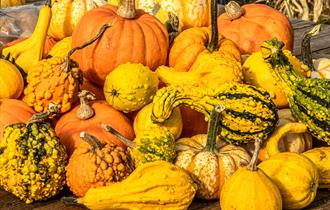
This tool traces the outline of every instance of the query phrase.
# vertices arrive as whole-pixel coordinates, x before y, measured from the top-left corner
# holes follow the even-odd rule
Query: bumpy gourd
[[[64,201],[71,204],[76,203],[86,205],[89,209],[98,210],[112,209],[153,210],[157,209],[168,210],[187,210],[192,201],[196,192],[197,188],[190,176],[182,169],[170,163],[163,161],[156,161],[154,162],[146,163],[139,167],[125,180],[108,186],[89,189],[84,197],[76,199],[74,198],[63,198]]]
[[[296,73],[293,67],[283,52],[283,43],[275,39],[265,42],[261,46],[261,50],[263,57],[269,64],[273,70],[272,72],[275,78],[279,79],[284,90],[288,98],[290,107],[293,115],[298,121],[304,123],[308,128],[312,135],[318,139],[326,142],[330,145],[330,94],[328,90],[330,89],[330,80],[326,79],[320,79],[306,78]]]
[[[196,197],[204,199],[218,199],[223,185],[232,174],[245,163],[246,165],[250,160],[250,155],[243,148],[236,146],[223,144],[217,136],[219,129],[219,116],[225,107],[217,105],[211,113],[207,134],[202,134],[196,135],[190,138],[183,138],[176,141],[176,149],[178,153],[175,162],[175,164],[189,172],[189,173],[197,184],[198,188],[196,195]]]
[[[35,114],[27,124],[20,123],[7,126],[4,133],[4,137],[0,144],[0,185],[6,190],[28,203],[36,201],[44,200],[56,195],[62,189],[65,184],[65,168],[67,156],[65,148],[60,142],[50,124],[42,122],[45,118],[58,111],[56,107],[50,107],[51,112]]]
[[[258,155],[261,142],[258,140],[255,145],[255,150],[252,158],[248,166],[238,169],[228,180],[225,184],[221,193],[220,200],[220,205],[222,210],[229,210],[233,209],[238,210],[245,210],[249,209],[258,210],[282,210],[282,200],[280,192],[278,188],[266,174],[260,169],[256,167],[258,159]]]
[[[126,112],[134,111],[139,109],[151,102],[154,95],[158,89],[158,83],[159,83],[157,75],[150,70],[147,66],[143,66],[142,64],[126,63],[119,66],[110,73],[106,78],[104,86],[104,94],[107,101],[111,106],[118,110]]]
[[[137,167],[148,162],[154,162],[152,161],[162,160],[170,162],[173,162],[176,156],[175,144],[175,140],[173,135],[167,128],[163,127],[150,127],[141,131],[136,137],[133,142],[129,140],[124,137],[112,127],[108,125],[102,125],[103,128],[117,137],[121,141],[125,144],[132,149],[134,159],[136,168]]]
[[[65,58],[71,49],[72,38],[71,36],[63,39],[56,43],[49,52],[48,55],[48,57],[60,57]]]
[[[318,148],[315,148],[307,151],[302,154],[304,155],[310,159],[316,166],[318,170],[319,174],[319,188],[330,188],[330,147],[322,147]]]
[[[102,186],[106,186],[124,179],[134,170],[134,163],[132,160],[128,151],[111,142],[105,144],[100,142],[98,139],[88,133],[82,132],[80,137],[84,140],[73,153],[66,168],[67,183],[73,193],[80,197],[84,196],[88,189]]]
[[[169,118],[174,108],[180,105],[186,105],[204,114],[208,120],[211,111],[215,105],[220,104],[224,105],[226,109],[222,114],[222,119],[220,120],[221,130],[219,134],[224,140],[231,142],[235,144],[239,144],[243,142],[254,141],[256,137],[265,138],[273,131],[278,120],[276,107],[270,98],[268,93],[262,89],[257,88],[253,86],[233,83],[227,83],[214,88],[210,88],[191,86],[187,85],[175,86],[174,85],[160,89],[154,98],[153,104],[152,119],[156,122],[162,122]]]

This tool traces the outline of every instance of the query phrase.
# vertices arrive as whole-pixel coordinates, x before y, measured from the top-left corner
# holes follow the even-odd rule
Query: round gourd
[[[158,126],[167,128],[174,136],[176,140],[180,137],[182,130],[183,123],[182,122],[181,113],[179,108],[176,108],[173,112],[170,118],[164,122],[159,124],[154,123],[151,119],[152,111],[153,104],[151,103],[142,108],[137,114],[134,120],[134,129],[135,135],[137,135],[145,129],[147,129],[151,127],[158,127]]]
[[[156,73],[152,72],[149,68],[141,64],[137,64],[127,63],[119,66],[108,75],[105,82],[104,87],[104,94],[107,102],[113,107],[118,110],[125,112],[129,112],[138,110],[144,106],[152,101],[154,95],[158,89],[159,80]]]
[[[66,37],[71,36],[73,32],[77,26],[81,18],[90,10],[102,5],[106,4],[106,1],[100,0],[52,0],[52,18],[50,23],[49,30],[48,34],[57,40],[61,40]]]
[[[106,102],[101,100],[93,101],[89,103],[88,101],[96,97],[87,91],[83,91],[79,93],[80,99],[80,104],[74,108],[69,112],[63,115],[59,120],[56,125],[55,130],[61,141],[66,147],[68,155],[71,156],[75,148],[77,148],[82,141],[80,137],[80,133],[84,131],[89,133],[94,136],[98,139],[113,142],[120,146],[125,146],[115,136],[111,135],[102,129],[99,124],[103,123],[110,124],[124,136],[129,139],[134,139],[134,132],[131,124],[125,115],[111,107]]]
[[[3,59],[0,59],[0,99],[9,98],[14,99],[19,98],[19,97],[23,91],[24,87],[24,83],[23,78],[20,72],[16,66],[12,63],[7,60]]]
[[[301,209],[307,206],[312,203],[316,195],[317,190],[318,186],[319,176],[317,169],[313,162],[305,156],[294,153],[288,152],[274,154],[268,159],[260,163],[258,166],[261,169],[267,174],[278,187],[281,193],[283,202],[283,209]]]
[[[48,54],[48,56],[55,57],[61,57],[65,58],[71,49],[72,37],[70,36],[71,37],[66,37],[55,44],[51,49]]]
[[[227,181],[224,185],[221,192],[220,199],[220,205],[222,210],[245,210],[249,209],[258,210],[282,210],[282,200],[280,192],[278,188],[272,180],[267,176],[263,170],[257,168],[258,154],[261,142],[256,141],[255,150],[252,158],[248,166],[238,169]]]
[[[2,8],[16,6],[25,4],[25,0],[1,0],[0,3],[0,8]]]
[[[283,14],[269,6],[262,4],[246,4],[241,7],[235,1],[231,1],[225,6],[226,12],[218,17],[219,33],[225,37],[232,40],[239,48],[242,54],[250,54],[259,50],[261,43],[274,37],[285,43],[285,49],[292,51],[293,47],[293,30],[289,19]]]
[[[82,18],[72,36],[72,47],[79,46],[87,40],[89,40],[96,34],[103,24],[111,24],[111,27],[107,29],[103,36],[95,43],[88,47],[77,52],[73,55],[73,59],[78,63],[83,72],[85,77],[90,81],[99,85],[103,85],[107,75],[118,66],[127,62],[138,63],[148,66],[151,70],[155,70],[157,67],[166,63],[169,45],[168,33],[166,29],[156,18],[151,15],[147,14],[141,10],[135,10],[135,4],[134,0],[123,0],[121,5],[118,8],[111,5],[106,5],[96,8],[89,12]]]

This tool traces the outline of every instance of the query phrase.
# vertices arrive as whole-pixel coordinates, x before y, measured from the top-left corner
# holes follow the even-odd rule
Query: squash
[[[264,42],[261,47],[262,55],[265,61],[267,61],[274,70],[272,72],[274,77],[279,80],[282,87],[288,98],[290,107],[293,115],[298,121],[305,124],[308,128],[311,134],[316,138],[329,144],[330,140],[330,96],[329,92],[330,86],[330,80],[326,79],[322,79],[306,78],[295,72],[292,66],[283,52],[284,43],[274,39],[269,41]]]
[[[3,138],[0,144],[1,151],[0,154],[0,186],[7,191],[12,193],[19,198],[27,203],[31,203],[37,201],[44,200],[54,196],[62,190],[65,184],[65,168],[67,161],[67,155],[65,151],[65,147],[61,144],[55,132],[51,127],[49,123],[44,122],[45,119],[59,112],[59,110],[54,104],[50,104],[49,112],[36,114],[31,117],[27,124],[23,123],[9,125],[5,129]]]
[[[162,123],[158,124],[154,123],[151,119],[152,110],[153,104],[151,103],[142,108],[137,114],[134,120],[133,129],[134,127],[134,133],[137,135],[145,129],[152,127],[158,127],[158,126],[167,128],[174,136],[175,140],[179,138],[181,134],[183,125],[181,115],[180,109],[178,108],[175,109],[169,119]]]
[[[25,123],[31,118],[33,114],[35,114],[34,110],[28,106],[28,105],[23,102],[19,100],[13,99],[0,99],[0,143],[3,136],[3,134],[6,126],[13,124],[20,123]]]
[[[134,0],[123,0],[121,5],[118,8],[110,5],[106,5],[96,8],[89,12],[82,18],[72,36],[72,47],[76,47],[95,36],[101,26],[106,23],[112,23],[112,27],[107,29],[103,36],[97,42],[73,55],[73,59],[78,63],[86,78],[90,81],[99,85],[103,85],[107,75],[113,70],[120,65],[128,62],[135,63],[140,63],[154,70],[159,66],[166,64],[169,45],[169,39],[167,29],[154,17],[145,13],[141,10],[135,10],[135,4]]]
[[[217,105],[211,113],[207,135],[201,134],[188,138],[183,138],[176,141],[176,149],[178,153],[174,164],[178,166],[189,172],[189,173],[197,184],[198,188],[196,196],[203,199],[215,199],[219,197],[223,185],[232,174],[245,163],[247,164],[250,160],[250,155],[243,148],[236,146],[223,144],[219,144],[220,139],[217,136],[219,129],[219,116],[224,109],[224,106]]]
[[[48,53],[48,57],[60,57],[65,58],[71,49],[71,47],[72,37],[70,36],[71,37],[66,37],[63,39],[57,42]]]
[[[258,154],[261,142],[260,140],[257,140],[255,146],[255,150],[252,158],[249,164],[245,167],[238,169],[228,180],[223,187],[220,197],[220,205],[222,210],[229,210],[233,209],[238,210],[245,210],[249,209],[254,210],[282,210],[282,200],[280,192],[278,188],[266,174],[261,169],[257,168]]]
[[[71,36],[73,32],[77,26],[81,18],[89,11],[99,6],[106,4],[106,1],[100,0],[52,0],[52,10],[53,16],[51,20],[49,29],[48,34],[52,37],[59,41],[67,37]]]
[[[141,165],[125,180],[108,186],[89,189],[84,197],[76,199],[77,198],[64,198],[63,201],[69,204],[82,204],[89,208],[94,210],[117,209],[134,209],[153,210],[157,209],[168,210],[187,210],[192,201],[196,192],[197,188],[193,181],[185,171],[170,163],[163,161],[156,161]]]
[[[319,188],[330,188],[330,162],[329,158],[330,154],[330,147],[322,147],[318,148],[315,148],[307,151],[302,154],[304,155],[310,159],[316,166],[318,170],[319,174]]]
[[[125,113],[138,110],[152,101],[152,99],[158,89],[158,85],[159,83],[157,75],[153,72],[147,67],[140,64],[127,63],[120,65],[111,72],[109,74],[106,78],[104,85],[104,94],[107,101],[111,106],[118,110],[125,112]]]
[[[56,125],[55,130],[61,141],[65,145],[68,155],[71,156],[74,150],[79,146],[82,141],[80,137],[80,133],[84,131],[89,133],[102,141],[106,141],[105,143],[113,142],[120,146],[124,146],[115,136],[111,135],[104,131],[100,126],[101,123],[110,124],[124,136],[129,139],[134,139],[134,132],[131,124],[125,115],[108,105],[105,101],[99,100],[88,102],[96,97],[88,91],[81,91],[79,95],[81,104],[78,105],[69,112],[63,115],[59,120]]]
[[[0,99],[8,98],[15,99],[19,98],[24,88],[24,83],[23,78],[19,70],[15,65],[16,64],[12,63],[8,60],[0,58]]]
[[[83,78],[83,82],[81,86],[81,90],[86,90],[94,94],[96,99],[99,100],[105,100],[104,92],[103,91],[103,87],[98,86],[92,83],[85,78]]]
[[[0,3],[0,8],[2,8],[16,6],[25,4],[25,0],[1,0]]]
[[[285,43],[285,49],[292,51],[293,47],[293,29],[289,20],[286,16],[275,9],[269,6],[262,4],[246,4],[242,7],[234,1],[230,1],[225,7],[226,12],[218,17],[218,23],[219,33],[228,39],[231,39],[239,48],[242,54],[251,54],[259,50],[261,43],[274,37]]]
[[[208,124],[203,114],[195,110],[185,106],[181,106],[180,109],[182,118],[183,126],[181,135],[182,139],[184,137],[191,137],[195,135],[200,134],[207,133]]]
[[[79,197],[83,197],[90,187],[91,188],[110,185],[115,182],[121,181],[134,171],[134,163],[131,158],[129,152],[110,141],[106,144],[102,143],[95,137],[83,131],[79,136],[84,140],[73,153],[66,168],[66,177],[67,183],[73,193]]]
[[[150,127],[145,129],[138,133],[134,141],[131,141],[122,136],[121,134],[112,127],[110,125],[102,124],[103,129],[117,137],[120,141],[129,147],[132,151],[134,159],[136,168],[137,167],[148,162],[154,162],[152,161],[162,160],[170,162],[173,162],[176,156],[175,144],[175,140],[173,134],[165,127]]]
[[[174,108],[181,105],[185,105],[203,114],[207,120],[209,119],[211,110],[218,104],[223,104],[226,108],[222,115],[223,117],[220,122],[222,128],[219,135],[225,140],[234,144],[239,144],[250,141],[254,141],[256,137],[265,138],[273,131],[278,120],[277,110],[268,93],[262,89],[253,86],[235,83],[227,83],[214,88],[209,88],[187,85],[182,85],[178,86],[172,85],[159,90],[153,100],[152,120],[159,123],[163,122],[170,117]]]

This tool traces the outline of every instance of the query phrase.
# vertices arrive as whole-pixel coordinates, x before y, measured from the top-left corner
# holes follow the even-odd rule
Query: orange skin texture
[[[274,9],[266,5],[258,4],[247,4],[241,7],[246,11],[240,18],[233,20],[230,19],[226,13],[224,13],[218,17],[218,27],[219,33],[225,37],[234,41],[239,48],[242,54],[250,54],[260,50],[260,44],[265,41],[277,37],[277,39],[283,41],[285,44],[284,50],[285,49],[292,51],[293,47],[293,30],[290,22],[286,16]]]
[[[13,99],[1,99],[0,102],[0,142],[2,138],[4,130],[7,125],[10,125],[16,123],[26,123],[32,116],[35,113],[33,109],[23,102],[19,100]]]
[[[189,137],[194,136],[198,134],[203,134],[207,133],[208,124],[205,120],[205,116],[203,114],[196,111],[188,107],[181,106],[180,109],[183,123],[183,127],[182,131],[181,138],[185,137]]]
[[[99,100],[105,100],[104,91],[103,93],[103,88],[99,86],[95,85],[97,84],[92,83],[86,79],[84,77],[83,83],[81,87],[81,90],[87,90],[94,94],[95,94],[96,99]]]
[[[207,50],[207,47],[211,38],[211,32],[210,28],[203,27],[197,28],[191,28],[184,31],[179,34],[174,41],[170,51],[169,58],[169,66],[172,67],[177,71],[188,71],[194,63],[199,55],[203,52]],[[222,51],[227,52],[231,54],[238,60],[240,60],[240,53],[239,51],[233,42],[229,40],[224,38],[223,36],[219,35],[218,42],[219,47],[218,51]]]
[[[79,136],[82,131],[88,132],[90,134],[96,137],[97,139],[116,143],[118,146],[127,147],[119,141],[116,137],[102,129],[101,126],[102,123],[111,125],[115,129],[125,137],[128,139],[134,139],[134,131],[130,121],[126,117],[125,115],[111,107],[104,100],[98,100],[90,103],[95,113],[90,119],[85,120],[81,120],[76,117],[76,112],[79,107],[79,105],[61,117],[55,127],[55,131],[61,141],[65,146],[67,150],[67,154],[70,156],[83,140],[81,140]]]
[[[141,10],[136,10],[136,17],[133,19],[126,19],[117,15],[117,7],[110,5],[105,5],[92,10],[82,18],[72,36],[72,47],[76,47],[81,45],[95,36],[103,25],[106,23],[113,25],[106,30],[99,40],[87,47],[74,53],[72,59],[77,62],[85,77],[90,81],[99,85],[103,85],[106,77],[109,73],[119,65],[129,62],[134,63],[140,63],[148,67],[154,71],[158,66],[166,64],[169,45],[168,34],[166,29],[154,16],[147,14]]]

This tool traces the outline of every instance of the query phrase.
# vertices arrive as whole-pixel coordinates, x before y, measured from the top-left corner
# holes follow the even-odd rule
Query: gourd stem
[[[255,141],[255,148],[253,154],[253,155],[250,162],[247,166],[248,169],[252,171],[257,171],[257,165],[259,154],[260,149],[262,142],[263,141],[259,138],[258,137]]]
[[[39,113],[32,115],[31,119],[27,122],[27,125],[34,123],[42,122],[54,115],[58,113],[59,112],[59,108],[56,104],[52,103],[50,103],[48,107],[48,110],[45,112]]]
[[[78,198],[72,197],[65,197],[61,198],[61,201],[65,204],[69,204],[70,205],[74,204],[78,204]]]
[[[244,14],[244,10],[238,3],[234,1],[230,1],[229,3],[225,5],[225,11],[227,16],[232,20],[238,19],[239,18]]]
[[[51,8],[52,7],[52,3],[51,0],[46,0],[45,3],[45,5],[49,6]]]
[[[97,149],[97,150],[101,150],[104,146],[104,144],[103,144],[94,136],[86,132],[81,132],[80,134],[80,138],[84,140],[86,142],[91,146],[92,146],[94,151]]]
[[[85,48],[85,47],[90,45],[100,38],[106,30],[107,28],[112,27],[115,21],[111,24],[107,23],[102,26],[96,36],[94,37],[90,40],[86,42],[80,46],[74,48],[70,50],[66,57],[65,66],[66,71],[69,72],[70,72],[70,63],[71,59],[70,58],[73,53],[77,50],[79,50]]]
[[[303,63],[307,65],[312,71],[316,71],[316,70],[313,64],[311,46],[310,41],[312,37],[318,35],[321,29],[321,24],[317,24],[319,25],[314,26],[311,30],[304,34],[301,44],[301,51],[302,59]]]
[[[211,25],[212,35],[211,40],[207,48],[208,48],[209,51],[212,52],[216,51],[218,48],[218,25],[217,21],[218,13],[218,4],[217,0],[211,0]]]
[[[91,100],[95,100],[96,98],[95,94],[91,93],[91,92],[86,90],[82,90],[82,91],[78,93],[78,96],[80,100],[80,106],[77,111],[76,114],[77,118],[81,120],[85,120],[90,118],[94,115],[94,111],[92,107],[90,106],[89,101]]]
[[[133,149],[136,147],[136,143],[131,141],[127,139],[123,136],[116,130],[112,127],[110,125],[102,124],[101,126],[105,131],[109,132],[114,135],[123,143],[129,147]]]
[[[135,18],[136,15],[135,0],[121,0],[117,11],[117,14],[122,17],[127,19],[131,19]]]
[[[207,140],[206,147],[205,145],[204,151],[214,152],[216,145],[216,140],[219,130],[219,121],[221,112],[225,110],[225,106],[221,105],[215,105],[214,109],[211,111],[210,118],[208,125]]]

